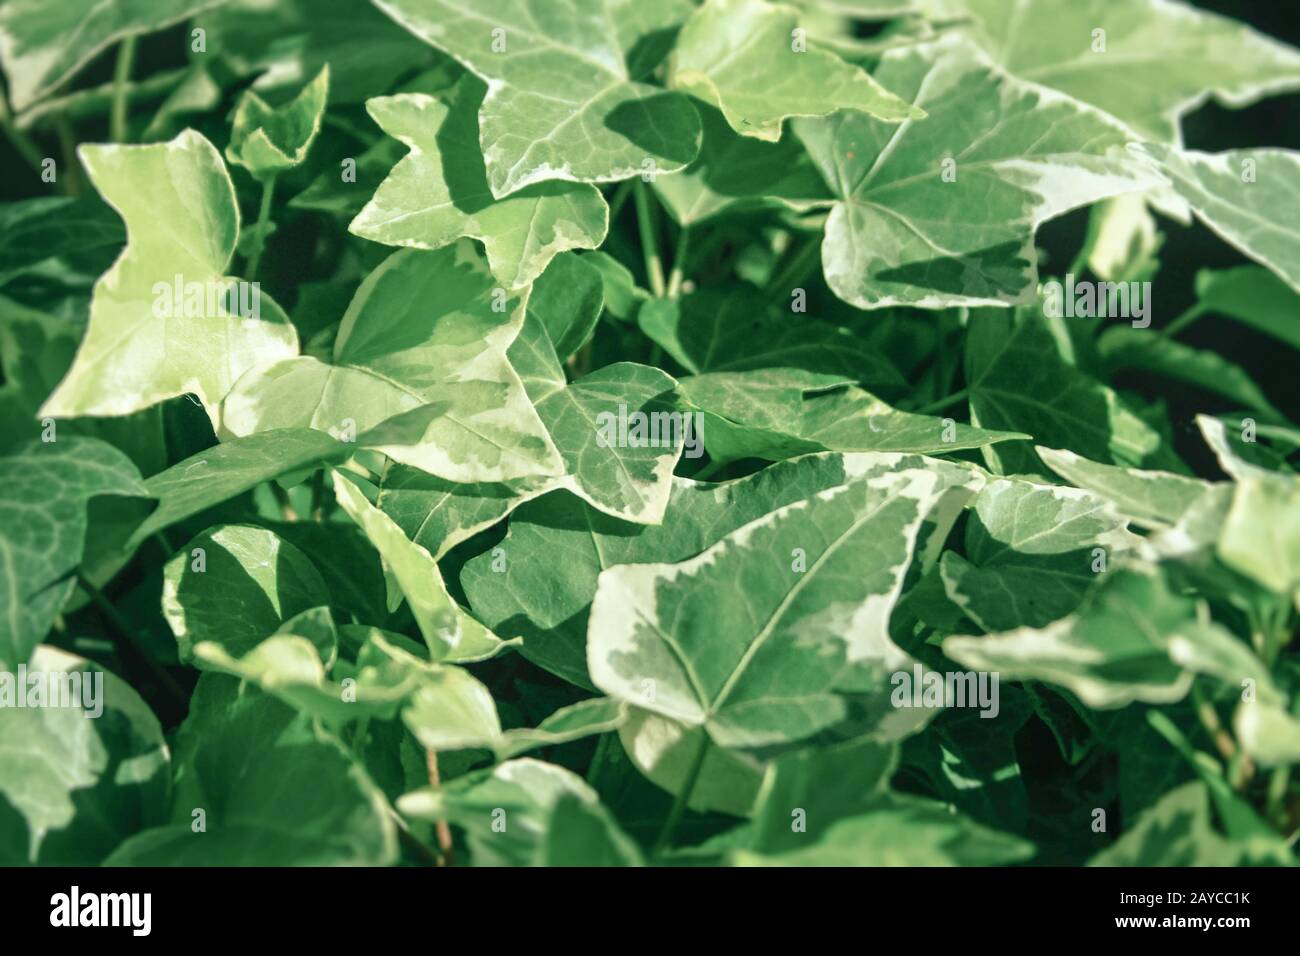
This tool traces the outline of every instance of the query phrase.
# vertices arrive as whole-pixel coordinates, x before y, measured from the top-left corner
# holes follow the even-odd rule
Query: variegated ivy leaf
[[[943,640],[943,652],[966,667],[1000,672],[1003,679],[1046,681],[1066,687],[1090,707],[1101,709],[1121,707],[1136,701],[1158,704],[1179,701],[1188,692],[1195,671],[1222,674],[1224,661],[1238,661],[1246,647],[1220,626],[1200,619],[1197,601],[1173,592],[1162,570],[1141,564],[1112,569],[1086,596],[1075,613],[1042,627],[1025,627],[983,637],[955,636]]]
[[[245,167],[255,178],[266,179],[302,163],[319,132],[328,97],[329,85],[329,67],[327,63],[315,77],[291,100],[278,107],[271,107],[256,93],[249,89],[244,92],[235,111],[230,143],[225,151],[229,162]]]
[[[600,192],[588,183],[540,182],[496,200],[490,190],[479,144],[479,111],[487,86],[474,75],[465,75],[443,101],[418,93],[372,99],[366,104],[370,114],[385,132],[403,142],[411,152],[395,167],[348,229],[355,234],[385,244],[431,249],[448,245],[463,235],[482,241],[493,272],[508,289],[532,284],[556,254],[568,249],[599,247],[608,229],[608,208]]]
[[[700,120],[688,98],[641,81],[657,62],[637,55],[654,44],[654,36],[677,27],[692,9],[687,0],[648,4],[635,0],[574,0],[563,9],[545,0],[500,0],[489,9],[474,0],[374,0],[381,9],[409,31],[449,54],[489,84],[481,110],[479,136],[492,195],[501,198],[532,183],[555,179],[583,182],[605,182],[679,170],[695,158],[700,142]]]
[[[1054,472],[1077,487],[1108,499],[1120,513],[1142,527],[1158,529],[1174,526],[1211,488],[1211,484],[1202,480],[1167,472],[1138,470],[1094,462],[1066,450],[1039,447],[1035,450],[1042,461]]]
[[[0,670],[10,671],[24,663],[47,633],[76,584],[71,574],[82,561],[88,521],[87,507],[91,499],[104,495],[150,497],[134,464],[120,451],[103,441],[67,435],[54,442],[30,441],[0,457]]]
[[[955,552],[944,553],[941,567],[946,593],[970,619],[989,632],[1024,626],[1041,627],[1073,611],[1087,591],[1116,558],[1139,542],[1105,499],[1076,489],[1015,479],[991,478],[977,494],[965,532],[965,557]]]
[[[1199,305],[1207,310],[1233,319],[1300,350],[1300,323],[1295,323],[1294,316],[1300,313],[1300,294],[1271,271],[1253,266],[1242,266],[1225,270],[1200,270],[1196,277],[1196,289]]]
[[[865,452],[870,451],[939,454],[1030,437],[1025,433],[979,429],[951,419],[899,411],[863,389],[845,385],[844,376],[779,368],[753,371],[708,373],[679,380],[679,391],[685,407],[699,411],[704,417],[702,431],[706,448],[714,459],[728,461],[749,457],[778,460],[817,451]]]
[[[1198,217],[1213,231],[1244,254],[1270,269],[1293,289],[1300,292],[1300,152],[1271,149],[1242,150],[1213,154],[1188,151],[1147,143],[1134,149],[1159,161],[1178,194],[1187,201]]]
[[[732,130],[718,110],[700,103],[698,107],[703,127],[703,139],[699,155],[685,170],[655,178],[654,189],[673,218],[682,226],[692,226],[723,212],[752,207],[786,206],[799,209],[832,204],[834,198],[797,137],[789,136],[772,143],[739,134]]]
[[[941,478],[946,492],[941,505],[931,509],[930,519],[938,524],[929,537],[941,542],[977,480],[973,468],[916,456],[885,454],[819,454],[775,464],[746,478],[715,485],[675,477],[662,525],[637,525],[603,515],[571,495],[550,494],[521,506],[511,517],[508,534],[499,546],[467,562],[460,579],[475,611],[493,627],[515,626],[524,637],[521,653],[540,666],[580,686],[591,687],[585,652],[588,612],[601,572],[616,565],[682,561],[703,551],[729,533],[777,509],[847,483],[900,470],[926,468]]]
[[[372,504],[356,485],[336,471],[332,478],[337,502],[362,529],[381,556],[390,582],[406,600],[434,660],[450,662],[482,660],[496,655],[506,646],[504,642],[462,609],[448,593],[436,562],[426,549],[408,539],[392,519]],[[396,603],[390,598],[390,610],[395,609]]]
[[[505,354],[523,322],[524,302],[498,286],[484,259],[467,240],[437,251],[405,250],[390,256],[360,284],[335,339],[331,364],[304,355],[242,378],[225,403],[226,428],[237,436],[282,427],[312,427],[378,450],[399,461],[453,481],[494,481],[560,473],[563,464]]]
[[[969,32],[991,56],[1015,76],[1051,87],[1108,112],[1144,136],[1164,143],[1181,141],[1180,118],[1212,94],[1228,106],[1241,107],[1272,93],[1300,88],[1300,52],[1260,34],[1242,23],[1169,0],[924,0],[931,12],[944,16],[974,16]]]
[[[1061,94],[1008,77],[968,43],[949,38],[884,54],[876,79],[930,114],[928,119],[889,124],[855,112],[793,122],[796,131],[839,200],[827,221],[822,253],[825,276],[835,295],[860,308],[909,305],[931,308],[979,304],[1001,305],[1032,301],[1038,276],[1033,237],[1039,224],[1075,208],[1112,196],[1158,186],[1162,181],[1150,165],[1124,148],[1134,135],[1113,118]]]
[[[669,85],[691,94],[719,109],[736,133],[774,142],[781,138],[783,120],[795,116],[822,116],[844,109],[857,110],[888,122],[924,118],[925,112],[898,98],[861,68],[823,50],[808,47],[798,28],[799,11],[794,7],[757,0],[707,0],[683,25],[670,60]]]
[[[888,623],[925,517],[945,491],[935,473],[909,469],[847,484],[773,512],[726,537],[700,555],[683,563],[622,565],[601,573],[588,622],[588,666],[593,682],[610,695],[686,725],[705,728],[709,740],[725,748],[752,748],[796,742],[846,719],[849,707],[837,689],[848,684],[874,704],[878,734],[897,716],[886,700],[887,674],[911,663],[888,636]]]
[[[147,3],[104,3],[99,0],[73,0],[52,4],[39,0],[11,0],[0,7],[0,60],[8,80],[9,99],[14,110],[21,111],[56,89],[84,66],[98,53],[116,41],[168,27],[200,11],[218,4],[223,0],[157,0]]]
[[[1231,502],[1217,544],[1217,553],[1226,564],[1279,594],[1300,599],[1300,477],[1293,475],[1259,476],[1249,475],[1242,478],[1234,488]]]
[[[243,372],[297,355],[297,333],[282,311],[260,288],[225,277],[239,232],[239,212],[229,175],[216,149],[201,134],[188,129],[169,142],[142,146],[94,145],[81,147],[79,154],[95,186],[127,223],[128,246],[113,266],[95,285],[87,331],[72,367],[39,414],[57,417],[126,415],[167,398],[194,392],[217,427],[219,404]]]
[[[1032,435],[1038,443],[1068,449],[1095,461],[1128,466],[1179,468],[1181,463],[1159,434],[1114,391],[1063,358],[1045,318],[1028,307],[1013,314],[1005,310],[981,310],[972,314],[968,326],[965,362],[972,422],[983,428],[1016,429]],[[1008,473],[1040,471],[1041,467],[1028,445],[1008,445],[984,451],[988,458]]]

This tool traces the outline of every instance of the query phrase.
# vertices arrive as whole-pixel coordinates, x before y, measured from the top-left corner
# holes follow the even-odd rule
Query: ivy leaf
[[[796,120],[794,128],[839,200],[827,220],[822,252],[825,279],[838,297],[863,309],[905,304],[936,309],[959,305],[1005,305],[1031,301],[1038,278],[1033,240],[1037,225],[1084,204],[1161,184],[1157,173],[1123,148],[1133,135],[1117,121],[1077,101],[1019,81],[1002,73],[969,44],[948,39],[885,53],[875,78],[930,114],[928,120],[891,125],[859,113],[845,112],[828,118]]]
[[[1042,627],[1075,610],[1086,592],[1113,559],[1136,546],[1141,539],[1127,530],[1126,523],[1104,499],[1083,491],[1021,480],[998,478],[989,480],[977,494],[965,533],[965,557],[951,551],[944,555],[941,566],[946,592],[962,611],[986,631],[998,631],[1021,627]]]
[[[554,258],[533,284],[528,303],[528,313],[537,318],[545,329],[560,362],[566,360],[589,341],[594,332],[604,304],[604,284],[601,274],[588,257],[581,257],[572,253],[562,253]]]
[[[92,499],[105,495],[146,498],[150,495],[132,462],[113,446],[95,439],[68,436],[52,442],[31,441],[0,457],[0,670],[11,670],[24,663],[47,633],[76,584],[71,575],[82,561],[88,521],[86,508]]]
[[[816,451],[944,453],[1029,437],[1021,432],[984,430],[948,419],[900,411],[857,387],[842,387],[843,376],[784,369],[770,369],[761,371],[708,373],[679,380],[679,391],[685,405],[704,414],[703,437],[711,458],[727,461],[750,457],[778,460]]]
[[[242,373],[297,354],[297,337],[285,314],[257,287],[236,290],[235,280],[224,277],[239,233],[239,215],[232,183],[218,152],[201,134],[187,129],[168,143],[140,146],[98,145],[81,147],[80,157],[96,187],[127,223],[129,242],[123,254],[95,286],[88,329],[71,370],[41,410],[41,416],[126,415],[168,398],[192,392],[198,396],[216,427],[219,423],[218,405]]]
[[[277,429],[225,442],[200,452],[153,476],[144,483],[149,495],[159,500],[159,507],[134,531],[126,550],[132,550],[154,533],[273,479],[327,464],[338,463],[350,457],[353,449],[324,433],[307,429]]]
[[[1250,475],[1242,478],[1235,486],[1231,503],[1217,543],[1217,553],[1226,564],[1280,594],[1300,596],[1300,479],[1288,476],[1260,477]]]
[[[1224,270],[1201,270],[1196,277],[1196,288],[1199,304],[1208,310],[1227,316],[1300,350],[1300,332],[1292,318],[1300,309],[1300,295],[1273,273],[1253,265]]]
[[[1127,828],[1113,845],[1088,860],[1088,866],[1234,866],[1243,863],[1241,849],[1223,838],[1214,829],[1211,822],[1208,790],[1203,782],[1189,782],[1170,791],[1139,817],[1134,826]]]
[[[1040,459],[1054,472],[1077,487],[1106,498],[1126,517],[1143,527],[1157,529],[1174,526],[1210,489],[1210,484],[1201,480],[1167,472],[1137,470],[1094,462],[1066,450],[1044,448],[1040,446],[1035,449]]]
[[[479,144],[479,108],[488,87],[475,76],[462,77],[445,102],[418,93],[371,99],[366,109],[385,132],[403,142],[411,151],[393,170],[348,228],[355,234],[384,244],[433,249],[448,245],[463,235],[482,241],[492,271],[508,289],[532,284],[556,254],[569,249],[596,249],[604,239],[608,228],[608,208],[598,189],[588,184],[551,181],[534,184],[497,201],[490,190]]]
[[[280,106],[273,108],[254,91],[245,90],[235,110],[230,143],[226,150],[226,158],[232,163],[244,167],[257,179],[264,180],[302,163],[319,132],[328,97],[329,83],[329,67],[327,63],[311,82],[304,86],[294,98]]]
[[[908,662],[886,633],[889,614],[898,597],[923,519],[943,492],[932,473],[908,470],[852,483],[780,509],[728,536],[695,558],[679,564],[618,565],[601,573],[589,620],[588,665],[593,682],[608,694],[692,727],[704,727],[712,741],[726,748],[752,748],[802,740],[846,718],[848,709],[835,688],[856,673],[882,675]]]
[[[504,0],[487,13],[468,0],[376,0],[377,6],[410,32],[449,54],[489,84],[481,110],[479,136],[492,195],[500,199],[533,183],[555,179],[579,182],[610,182],[647,172],[668,173],[686,167],[699,151],[700,120],[686,96],[642,83],[633,72],[635,47],[656,33],[675,27],[691,9],[684,1],[645,5],[639,11],[626,0],[579,0],[563,11],[540,0]]]
[[[504,642],[459,607],[447,592],[436,562],[426,549],[408,539],[392,519],[372,504],[355,484],[335,471],[333,478],[335,495],[340,505],[365,533],[381,556],[387,573],[405,597],[433,658],[450,662],[480,660],[496,655],[504,646]]]
[[[169,27],[222,0],[163,0],[145,5],[123,4],[103,4],[95,0],[70,0],[55,7],[37,0],[14,0],[0,8],[0,60],[8,80],[9,99],[15,111],[21,111],[58,88],[113,42]]]
[[[544,836],[536,852],[533,865],[562,867],[567,866],[640,866],[644,863],[640,849],[622,830],[612,815],[600,803],[589,803],[570,793],[562,793],[554,803],[544,829]]]
[[[407,816],[428,821],[445,820],[464,831],[474,863],[479,866],[529,865],[539,852],[544,853],[546,825],[557,803],[564,797],[572,797],[588,807],[600,804],[598,796],[584,780],[562,767],[529,758],[518,758],[456,779],[439,788],[414,791],[399,798],[398,809]]]
[[[559,473],[563,465],[505,354],[524,320],[523,302],[500,289],[482,257],[466,242],[435,251],[407,250],[392,255],[365,279],[351,302],[334,343],[331,364],[305,356],[245,376],[226,400],[223,412],[228,430],[237,435],[286,427],[311,427],[354,439],[397,460],[453,481],[492,481]]]
[[[1242,150],[1213,154],[1179,150],[1155,144],[1134,145],[1136,152],[1150,156],[1160,163],[1179,195],[1183,197],[1202,221],[1219,236],[1256,262],[1264,265],[1295,290],[1300,293],[1300,228],[1296,224],[1300,214],[1300,153],[1273,149]]]
[[[1033,845],[1020,839],[979,825],[939,803],[908,797],[893,797],[864,814],[832,824],[817,843],[778,854],[759,854],[742,850],[733,854],[734,863],[744,866],[768,865],[791,866],[987,866],[1021,861],[1033,855]]]
[[[278,700],[226,675],[205,674],[199,683],[176,741],[177,786],[171,824],[140,831],[117,848],[106,864],[135,866],[388,865],[397,859],[396,831],[382,793],[337,739]],[[194,810],[204,811],[204,829],[194,827]]]
[[[821,116],[843,109],[856,110],[888,122],[925,118],[925,112],[896,97],[859,67],[846,62],[832,53],[795,44],[800,13],[796,8],[754,0],[707,0],[682,27],[670,63],[669,84],[718,108],[736,133],[774,142],[780,139],[784,119],[795,116]]]
[[[329,603],[329,594],[319,572],[305,554],[267,529],[250,525],[221,525],[201,533],[169,560],[164,569],[162,611],[177,641],[180,660],[191,661],[197,644],[211,642],[233,657],[241,657],[279,629],[284,622],[305,611]]]
[[[973,14],[978,24],[970,31],[984,49],[1015,76],[1051,87],[1110,113],[1146,137],[1162,142],[1180,141],[1179,119],[1212,95],[1228,106],[1243,107],[1266,95],[1300,88],[1300,53],[1236,21],[1176,2],[1141,0],[1117,4],[1102,0],[1034,0],[1010,5],[997,0],[939,0],[938,12],[950,15]]]
[[[1017,429],[1031,434],[1039,444],[1068,449],[1094,461],[1125,466],[1180,467],[1179,461],[1164,444],[1158,432],[1131,410],[1113,390],[1062,359],[1044,319],[1029,312],[1014,318],[1008,313],[983,310],[970,316],[965,364],[973,422],[984,428]],[[1039,470],[1034,454],[1021,445],[995,451],[1005,470],[1024,472]]]
[[[1123,706],[1131,702],[1170,703],[1181,700],[1191,686],[1192,672],[1186,667],[1208,658],[1221,643],[1235,644],[1237,640],[1216,624],[1198,622],[1196,600],[1173,593],[1160,570],[1144,565],[1113,569],[1084,599],[1076,613],[1040,628],[1026,627],[984,637],[951,636],[943,641],[944,653],[969,668],[1001,672],[1003,679],[1040,680],[1066,687],[1090,707],[1101,709]]]
[[[63,706],[46,699],[44,706],[15,706],[12,697],[0,711],[0,734],[7,743],[0,755],[0,799],[11,802],[25,828],[21,855],[11,863],[68,866],[98,865],[123,839],[166,819],[169,784],[169,753],[159,721],[128,683],[83,659],[49,646],[40,646],[31,657],[28,675],[38,672],[52,676],[67,675],[81,695]],[[10,691],[29,701],[29,686],[14,683],[14,675],[6,672]]]

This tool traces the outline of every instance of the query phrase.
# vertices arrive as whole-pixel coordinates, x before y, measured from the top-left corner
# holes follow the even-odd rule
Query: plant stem
[[[968,388],[964,388],[952,394],[914,410],[912,414],[929,414],[941,410],[966,399],[969,393]]]
[[[39,148],[26,132],[18,128],[13,121],[9,108],[7,98],[0,94],[0,127],[15,148],[24,159],[37,173],[41,172],[43,158]]]
[[[299,517],[293,506],[287,491],[276,480],[271,480],[268,484],[272,493],[280,507],[282,518],[286,521],[297,521]]]
[[[690,229],[682,228],[679,235],[672,268],[669,278],[666,293],[669,298],[675,298],[679,296],[684,276],[685,265],[690,245]]]
[[[133,64],[136,42],[134,34],[122,40],[118,49],[113,82],[113,96],[110,115],[110,136],[113,141],[119,143],[128,143],[127,115],[129,79]]]
[[[184,703],[186,699],[185,693],[168,672],[157,661],[152,658],[136,636],[136,628],[108,601],[100,590],[82,574],[77,573],[77,582],[90,598],[104,619],[119,635],[132,651],[140,657],[166,691],[174,696],[178,702]]]
[[[440,819],[435,824],[435,831],[440,852],[439,866],[449,866],[454,865],[453,841],[448,821]],[[441,786],[437,755],[436,751],[430,748],[426,748],[426,758],[428,777],[431,787],[437,790]]]
[[[690,767],[682,788],[677,795],[651,853],[656,856],[668,849],[674,832],[683,815],[699,777],[710,742],[706,731],[701,729],[701,742]]]
[[[65,170],[63,177],[64,190],[68,196],[78,197],[83,194],[81,167],[76,152],[76,139],[71,120],[64,113],[56,117],[55,124],[60,143]]]
[[[1225,760],[1232,760],[1237,750],[1235,742],[1231,736],[1223,726],[1217,712],[1196,685],[1193,685],[1192,690],[1197,716]]]
[[[709,479],[727,466],[731,462],[720,460],[711,460],[708,464],[699,470],[696,474],[692,476],[692,480],[699,481],[705,481]]]
[[[618,185],[609,202],[609,220],[612,225],[625,203],[633,188],[635,180],[625,180]]]
[[[600,736],[590,764],[586,774],[586,780],[594,789],[608,759],[608,753],[611,746],[610,742],[614,735],[610,733],[605,733]]]
[[[1285,826],[1285,799],[1289,789],[1291,769],[1289,765],[1281,765],[1274,768],[1269,781],[1266,809],[1266,817],[1280,826]]]
[[[633,191],[637,213],[637,218],[649,289],[656,298],[664,298],[666,291],[662,263],[658,251],[653,213],[643,180],[637,179],[633,181]]]
[[[270,219],[276,177],[273,175],[264,180],[262,197],[255,229],[254,247],[250,256],[245,278],[250,282],[255,279],[265,246],[265,229]]]
[[[1203,304],[1197,303],[1174,319],[1158,333],[1162,336],[1171,338],[1205,314],[1208,310]]]

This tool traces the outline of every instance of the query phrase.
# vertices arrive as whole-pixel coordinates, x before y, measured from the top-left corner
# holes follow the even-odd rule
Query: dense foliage
[[[7,0],[0,7],[8,200],[0,209],[0,862],[11,864],[1294,864],[1300,763],[1300,486],[1294,368],[1300,344],[1300,153],[1293,152],[1300,51],[1228,17],[1169,0],[548,0]]]

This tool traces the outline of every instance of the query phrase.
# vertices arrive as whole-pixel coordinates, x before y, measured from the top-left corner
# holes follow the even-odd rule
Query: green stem
[[[1173,320],[1158,333],[1162,336],[1171,338],[1176,334],[1189,326],[1209,310],[1201,303],[1197,303]]]
[[[18,128],[13,121],[9,108],[7,98],[0,94],[0,126],[14,147],[29,165],[39,174],[42,170],[43,157],[39,148],[26,132]]]
[[[110,116],[110,136],[113,141],[119,143],[128,143],[127,111],[129,80],[134,60],[136,36],[130,36],[121,41],[118,50],[113,82],[113,95]]]
[[[66,194],[75,197],[83,195],[81,168],[76,153],[76,139],[71,120],[65,115],[61,115],[56,118],[55,124],[60,143],[64,164],[63,183]]]
[[[599,737],[596,748],[586,774],[586,779],[593,789],[598,789],[597,783],[608,761],[608,756],[614,733],[605,733]]]
[[[709,479],[727,466],[730,462],[722,460],[712,460],[692,477],[692,480],[699,481],[705,481]]]
[[[664,298],[666,291],[662,263],[659,255],[655,231],[655,223],[644,182],[635,178],[633,188],[640,237],[650,291],[657,298]]]
[[[1276,822],[1279,826],[1285,825],[1285,800],[1289,789],[1291,769],[1289,765],[1281,765],[1274,768],[1269,781],[1266,809],[1267,819]]]
[[[612,225],[632,191],[635,180],[625,180],[619,184],[613,193],[609,202],[609,220]]]
[[[250,256],[245,278],[250,282],[255,279],[265,246],[265,229],[270,220],[270,213],[273,201],[275,182],[275,176],[273,175],[264,181],[261,202],[257,221],[255,228],[254,248]]]
[[[654,846],[652,855],[658,855],[670,847],[673,834],[683,815],[695,787],[709,747],[709,738],[706,731],[701,729],[701,743],[695,755],[682,788],[677,795]]]
[[[964,388],[959,391],[914,410],[913,414],[930,414],[948,407],[964,400],[969,396],[969,390]]]
[[[684,277],[685,265],[689,250],[691,234],[689,228],[683,228],[679,234],[674,260],[667,287],[667,297],[676,298],[680,293]]]

